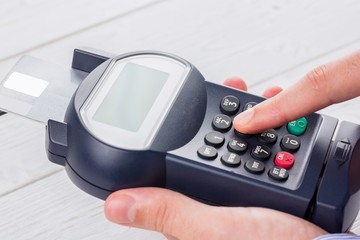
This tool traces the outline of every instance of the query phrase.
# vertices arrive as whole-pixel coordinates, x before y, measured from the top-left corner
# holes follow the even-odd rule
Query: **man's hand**
[[[324,230],[304,220],[291,215],[273,210],[261,208],[227,207],[217,207],[205,205],[178,193],[169,190],[156,188],[138,188],[119,191],[110,195],[105,204],[105,214],[109,220],[120,224],[162,232],[171,240],[195,240],[268,239],[310,239],[325,234]],[[234,126],[239,132],[248,133],[253,133],[278,126],[290,121],[309,114],[331,104],[351,99],[360,95],[360,51],[339,60],[319,67],[309,73],[294,86],[284,91],[276,87],[268,89],[263,95],[269,99],[238,115],[234,120]],[[236,77],[225,80],[226,85],[243,90],[247,89],[245,82]]]
[[[234,127],[237,131],[248,134],[260,132],[264,130],[276,127],[314,112],[332,104],[351,99],[360,95],[360,50],[350,55],[341,59],[321,66],[311,71],[292,87],[281,92],[275,96],[238,115],[233,121]]]
[[[139,188],[133,189],[122,190],[112,194],[106,201],[105,206],[105,213],[107,218],[111,221],[123,225],[157,231],[163,233],[170,240],[203,240],[274,239],[310,239],[325,234],[325,231],[314,225],[302,219],[288,214],[273,210],[262,208],[226,207],[216,207],[203,204],[178,193],[169,190],[156,188]],[[244,81],[237,77],[233,77],[225,80],[225,85],[246,91],[247,87]],[[263,96],[268,98],[277,95],[282,89],[278,87],[273,87],[268,89],[264,92]]]
[[[304,220],[288,214],[273,210],[263,208],[225,207],[219,207],[209,206],[198,202],[178,193],[169,190],[157,188],[139,188],[119,191],[111,195],[107,200],[105,204],[105,214],[109,220],[119,224],[162,232],[170,240],[208,240],[271,239],[279,240],[284,239],[310,239],[325,234],[325,231],[310,223]]]

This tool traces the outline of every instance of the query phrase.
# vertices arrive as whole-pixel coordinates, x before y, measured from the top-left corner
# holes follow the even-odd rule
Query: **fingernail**
[[[105,209],[105,214],[109,221],[119,224],[129,224],[133,222],[134,222],[135,212],[135,199],[132,197],[128,195],[122,194],[117,194],[109,197],[106,202]]]
[[[254,110],[251,108],[241,113],[234,118],[234,123],[235,121],[236,125],[244,125],[248,124],[251,120],[254,114]]]

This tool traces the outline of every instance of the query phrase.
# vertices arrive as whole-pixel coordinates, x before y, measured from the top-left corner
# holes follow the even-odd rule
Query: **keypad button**
[[[206,145],[203,145],[205,146],[200,147],[197,152],[199,157],[206,160],[214,160],[217,156],[218,155],[217,151],[214,147]]]
[[[231,167],[236,167],[240,165],[241,164],[241,160],[239,155],[238,154],[227,152],[229,153],[225,153],[221,158],[221,162],[225,165]]]
[[[282,168],[289,169],[294,165],[295,159],[294,155],[293,155],[290,153],[283,151],[276,153],[276,155],[274,161],[275,165],[280,167]]]
[[[234,138],[230,140],[228,144],[228,150],[232,152],[234,152],[240,154],[246,152],[247,148],[248,148],[248,144],[245,140],[241,139],[236,139]]]
[[[287,128],[289,132],[290,133],[297,136],[303,135],[307,127],[307,119],[304,117],[301,118],[294,121],[292,121],[287,124]]]
[[[282,139],[280,143],[281,148],[286,151],[291,152],[295,152],[299,149],[301,144],[300,139],[299,137],[292,135],[285,135]]]
[[[193,153],[198,155],[196,158],[203,163],[207,164],[211,164],[219,168],[241,175],[267,183],[278,185],[282,185],[286,188],[301,180],[298,173],[306,169],[306,165],[302,164],[298,165],[297,161],[307,161],[307,155],[304,156],[305,147],[310,144],[301,139],[303,135],[313,135],[311,132],[306,133],[307,129],[314,120],[310,117],[297,119],[277,128],[269,129],[257,134],[246,134],[239,132],[233,128],[233,119],[235,115],[242,111],[247,111],[255,107],[258,103],[255,98],[240,98],[241,94],[239,95],[229,91],[228,93],[221,96],[209,112],[215,112],[208,123],[208,131],[202,134],[198,140],[203,141]]]
[[[255,174],[260,174],[264,172],[265,170],[265,164],[263,162],[256,160],[248,160],[245,165],[245,169],[249,172]]]
[[[221,132],[225,132],[230,130],[232,125],[232,121],[230,117],[226,115],[222,114],[219,114],[215,116],[212,122],[212,127],[216,130]]]
[[[276,143],[278,136],[277,132],[273,129],[270,129],[265,131],[260,134],[259,134],[258,138],[261,142],[269,144],[273,144]]]
[[[274,167],[270,169],[268,173],[269,177],[277,181],[286,181],[288,179],[289,175],[288,170],[285,169],[280,167]]]
[[[247,103],[246,103],[243,109],[243,111],[244,111],[248,110],[252,108],[256,105],[258,104],[255,102],[249,102]]]
[[[229,115],[233,115],[237,113],[239,109],[240,103],[239,99],[237,97],[230,95],[228,95],[223,98],[220,105],[220,110],[225,114]]]
[[[255,159],[260,160],[268,160],[270,158],[271,154],[271,149],[265,145],[259,144],[253,148],[251,152],[251,156]]]
[[[211,132],[206,135],[204,140],[207,145],[210,145],[216,148],[217,148],[221,147],[224,143],[225,141],[225,137],[222,133],[213,131],[215,132]]]

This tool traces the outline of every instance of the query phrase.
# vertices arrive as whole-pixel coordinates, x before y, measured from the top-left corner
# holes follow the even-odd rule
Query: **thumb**
[[[187,240],[197,240],[201,239],[212,240],[225,239],[229,240],[246,239],[292,239],[295,235],[297,239],[311,239],[325,233],[323,230],[302,219],[280,212],[274,210],[261,208],[225,207],[216,207],[203,204],[189,198],[183,195],[169,190],[157,188],[138,188],[134,189],[129,189],[116,192],[109,196],[105,204],[105,215],[109,220],[119,224],[161,232],[172,239]]]
[[[161,232],[166,235],[181,239],[191,240],[194,239],[205,239],[201,234],[209,231],[209,225],[206,220],[211,219],[209,215],[211,215],[210,206],[202,204],[176,192],[158,188],[137,188],[118,191],[109,196],[105,203],[105,215],[110,221],[127,226],[136,227]]]

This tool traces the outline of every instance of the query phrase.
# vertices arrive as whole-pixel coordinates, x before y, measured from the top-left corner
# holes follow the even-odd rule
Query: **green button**
[[[307,127],[307,121],[305,117],[303,117],[297,120],[293,121],[292,121],[288,123],[287,128],[289,132],[290,133],[294,135],[298,136],[302,135],[305,131]]]

